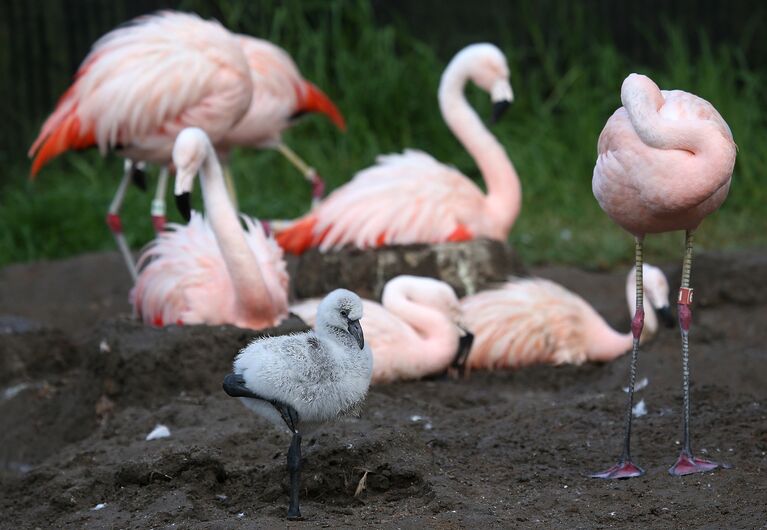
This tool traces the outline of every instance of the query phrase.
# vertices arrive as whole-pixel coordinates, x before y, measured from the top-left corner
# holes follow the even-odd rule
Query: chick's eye
[[[347,310],[343,310],[340,312],[341,316],[346,317],[348,316],[348,312]]]

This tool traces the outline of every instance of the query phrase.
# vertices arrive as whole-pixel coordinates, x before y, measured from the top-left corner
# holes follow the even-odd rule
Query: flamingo
[[[729,189],[737,151],[730,128],[722,117],[708,101],[682,90],[661,91],[649,77],[632,73],[624,81],[621,88],[622,105],[608,120],[598,140],[598,157],[593,174],[592,187],[597,201],[610,218],[635,237],[635,264],[640,271],[643,259],[644,235],[679,230],[685,230],[685,249],[678,301],[678,311],[682,343],[683,393],[683,443],[680,455],[668,472],[675,476],[704,472],[723,466],[716,462],[695,457],[691,447],[690,434],[689,349],[688,343],[692,317],[691,306],[693,295],[690,279],[694,232],[703,220],[724,202]],[[645,318],[642,294],[643,275],[636,274],[636,310],[632,322],[633,343],[629,382],[628,408],[622,454],[618,463],[605,471],[591,475],[596,478],[614,479],[641,476],[645,471],[633,462],[630,455],[630,443],[633,395],[640,338]]]
[[[384,288],[381,304],[368,300],[362,300],[364,316],[361,323],[373,352],[373,369],[372,382],[377,383],[386,383],[398,380],[416,379],[445,371],[461,352],[463,346],[470,345],[471,335],[460,328],[460,309],[458,300],[452,288],[444,282],[431,278],[402,275],[389,280]],[[289,310],[313,327],[316,323],[316,316],[321,299],[309,299],[291,306]]]
[[[199,172],[207,218],[194,212],[188,226],[172,224],[151,243],[139,259],[139,275],[131,296],[135,314],[148,324],[156,326],[171,324],[231,324],[239,327],[257,329],[274,326],[287,316],[288,303],[287,299],[288,277],[282,251],[273,239],[267,238],[259,222],[246,216],[238,217],[227,191],[221,168],[210,140],[204,131],[198,128],[187,128],[180,132],[176,140],[172,158],[176,169],[176,194],[190,191],[195,175]],[[244,231],[239,219],[246,225]]]
[[[277,241],[287,251],[298,254],[316,245],[322,252],[349,244],[362,248],[394,244],[431,243],[466,240],[482,237],[505,241],[521,207],[521,191],[518,176],[503,147],[487,129],[466,100],[463,91],[469,79],[491,95],[495,119],[505,110],[513,99],[507,63],[503,53],[492,44],[473,44],[460,51],[451,61],[442,76],[438,96],[441,112],[448,126],[476,161],[487,184],[488,191],[486,195],[467,177],[454,168],[441,163],[424,152],[413,150],[379,157],[376,165],[357,173],[350,182],[334,191],[311,212],[282,230],[277,230]]]
[[[96,42],[76,73],[74,83],[66,90],[29,151],[29,157],[34,156],[31,172],[33,178],[45,163],[65,151],[97,146],[103,155],[112,148],[127,159],[122,180],[108,211],[107,223],[115,238],[130,273],[135,281],[136,269],[123,233],[119,212],[127,187],[135,168],[131,160],[169,165],[175,137],[184,127],[197,126],[205,130],[213,142],[219,141],[248,110],[252,98],[253,88],[248,63],[238,41],[217,22],[204,20],[194,14],[164,11],[153,15],[142,16],[109,32]],[[164,198],[168,171],[162,170],[152,208],[153,222],[158,232],[164,224]]]
[[[512,279],[495,289],[490,289],[461,299],[461,308],[465,324],[476,336],[467,361],[467,369],[519,368],[534,364],[581,364],[586,361],[608,362],[622,355],[632,347],[632,333],[622,334],[614,330],[584,299],[552,281],[539,278]],[[645,288],[653,310],[647,312],[647,325],[641,337],[643,342],[656,334],[659,314],[668,325],[673,325],[668,298],[669,287],[666,277],[659,268],[644,263],[642,272],[647,280]],[[628,275],[626,291],[630,311],[634,308],[636,294],[634,290],[636,270],[632,268]]]
[[[253,97],[247,113],[224,137],[216,146],[223,161],[228,160],[228,151],[235,146],[262,148],[275,148],[287,158],[312,184],[314,202],[324,195],[324,182],[315,169],[307,164],[281,140],[281,133],[295,123],[295,119],[304,113],[317,112],[325,114],[342,131],[346,129],[344,118],[332,101],[314,84],[304,79],[289,54],[284,50],[268,41],[245,35],[237,35],[237,39],[249,64],[253,86]],[[226,176],[229,164],[224,164]],[[233,181],[227,178],[228,185]]]

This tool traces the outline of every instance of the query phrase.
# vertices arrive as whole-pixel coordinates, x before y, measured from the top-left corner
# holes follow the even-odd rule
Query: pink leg
[[[675,464],[669,469],[669,473],[674,476],[679,476],[710,471],[719,467],[729,468],[729,465],[715,462],[695,457],[691,448],[690,431],[690,416],[689,333],[692,321],[691,305],[693,297],[693,291],[690,287],[690,277],[692,257],[692,243],[693,231],[686,231],[686,249],[682,274],[682,285],[680,289],[678,303],[678,311],[682,342],[683,394],[683,448]]]
[[[295,152],[283,143],[277,144],[277,150],[281,152],[304,176],[312,184],[312,207],[316,206],[323,197],[325,192],[325,185],[324,181],[314,168],[305,163]]]
[[[106,221],[115,239],[116,243],[131,276],[134,281],[138,278],[134,260],[122,230],[122,224],[119,215],[119,211],[122,205],[126,191],[131,179],[131,172],[132,162],[126,159],[124,169],[124,174],[116,193],[109,208]]]
[[[606,470],[589,475],[593,478],[610,479],[623,479],[641,476],[646,472],[632,461],[630,453],[630,443],[633,408],[633,397],[635,386],[637,365],[639,350],[639,343],[644,322],[643,297],[643,289],[642,285],[643,279],[642,269],[643,257],[643,239],[637,237],[635,251],[636,273],[636,310],[631,325],[633,340],[627,409],[625,423],[625,432],[621,457],[616,464]]]

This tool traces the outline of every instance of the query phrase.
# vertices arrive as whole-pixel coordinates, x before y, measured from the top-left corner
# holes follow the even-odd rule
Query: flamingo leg
[[[159,234],[164,228],[166,220],[166,202],[165,198],[166,194],[168,179],[168,171],[167,167],[162,167],[159,174],[156,192],[151,204],[151,212],[152,224],[156,233]]]
[[[312,206],[314,207],[321,200],[324,195],[325,187],[325,183],[321,176],[317,173],[316,169],[310,166],[305,162],[291,149],[285,144],[281,142],[277,144],[276,149],[292,164],[297,168],[312,185]]]
[[[138,278],[134,260],[122,230],[122,225],[119,212],[123,202],[127,188],[131,181],[133,166],[133,161],[125,159],[124,173],[115,195],[110,205],[106,218],[106,222],[115,239],[116,243],[131,276],[134,281]]]
[[[676,463],[669,469],[669,473],[674,476],[680,476],[709,471],[719,467],[726,468],[730,465],[715,462],[695,457],[691,448],[690,431],[690,416],[689,333],[692,321],[692,314],[690,306],[693,298],[693,291],[690,287],[690,281],[693,247],[693,231],[689,230],[686,232],[685,253],[683,264],[681,286],[678,301],[678,310],[682,344],[683,394],[683,446]]]
[[[633,338],[633,346],[630,367],[629,388],[625,424],[625,431],[622,454],[617,464],[604,471],[589,475],[593,478],[612,479],[622,479],[642,476],[646,472],[640,467],[633,463],[630,454],[630,443],[633,409],[633,404],[639,348],[639,344],[644,322],[643,297],[643,238],[637,236],[635,246],[636,280],[636,309],[631,326]]]
[[[301,435],[298,431],[294,431],[293,434],[287,457],[287,463],[290,479],[290,500],[287,517],[288,520],[298,520],[303,519],[300,512],[299,501],[301,466],[301,443],[302,439]]]

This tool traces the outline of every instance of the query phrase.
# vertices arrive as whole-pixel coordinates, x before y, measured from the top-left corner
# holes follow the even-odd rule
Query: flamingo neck
[[[488,191],[485,204],[486,214],[498,229],[497,236],[505,239],[521,208],[521,188],[518,176],[504,148],[485,126],[465,98],[464,89],[469,76],[470,57],[460,57],[450,63],[442,76],[438,95],[441,112],[448,127],[470,154],[478,166],[486,183]]]
[[[414,302],[410,298],[406,289],[389,289],[384,292],[382,303],[384,308],[399,318],[415,331],[419,343],[414,345],[413,350],[419,352],[418,357],[410,360],[414,363],[421,363],[420,372],[426,373],[443,369],[455,356],[458,343],[458,329],[449,316],[436,308]]]
[[[214,233],[232,283],[239,311],[245,316],[268,313],[272,307],[273,303],[256,258],[246,240],[242,225],[228,194],[221,167],[211,147],[200,169],[200,178],[207,218]]]
[[[660,110],[665,103],[665,99],[661,91],[656,87],[646,87],[642,90],[638,90],[622,93],[622,101],[634,129],[642,142],[651,147],[658,149],[670,150],[674,149],[687,151],[696,155],[708,151],[711,146],[721,135],[714,124],[699,120],[694,122],[688,119],[675,120],[661,116]]]

